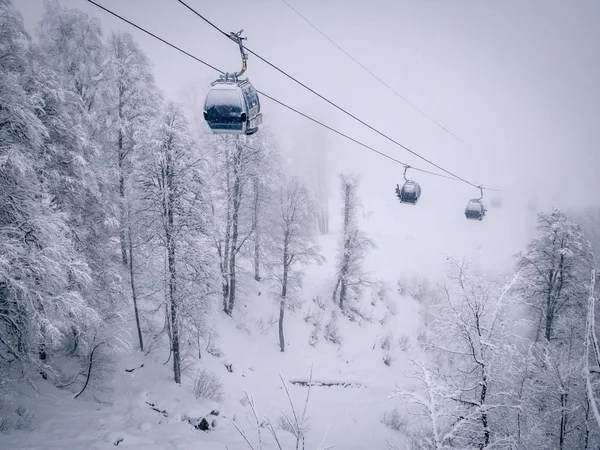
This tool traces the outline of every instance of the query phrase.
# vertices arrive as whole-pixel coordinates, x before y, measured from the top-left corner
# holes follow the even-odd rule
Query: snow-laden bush
[[[395,358],[394,357],[391,352],[387,351],[386,351],[383,356],[383,358],[382,358],[385,365],[389,367],[392,363]]]
[[[385,351],[388,351],[392,349],[394,337],[392,332],[387,332],[382,338],[380,344],[381,349]]]
[[[327,324],[324,331],[324,336],[326,340],[336,344],[341,345],[341,337],[339,328],[337,322],[338,315],[337,314],[337,310],[333,310],[330,321]]]
[[[315,296],[311,301],[317,305],[319,309],[324,311],[326,309],[325,302],[321,296]]]
[[[197,399],[201,398],[210,400],[216,402],[222,401],[224,396],[223,385],[219,377],[215,374],[202,368],[197,374],[194,385],[194,394]]]
[[[409,278],[410,277],[403,276],[398,280],[397,285],[398,294],[411,296],[413,299],[422,303],[426,303],[436,297],[436,286],[432,286],[429,280],[424,277],[415,275]]]
[[[403,352],[405,352],[409,351],[411,347],[411,343],[410,338],[406,335],[401,335],[398,339],[398,345],[399,349]]]
[[[33,424],[37,413],[22,406],[18,406],[13,412],[6,410],[2,411],[2,416],[0,416],[0,432],[6,432],[13,429],[16,430],[22,430],[31,431],[35,428]]]
[[[386,411],[382,414],[381,421],[386,427],[390,429],[396,431],[401,432],[406,429],[407,422],[406,418],[402,416],[397,408],[395,408],[389,411]]]
[[[318,309],[314,313],[311,307],[306,314],[304,318],[305,322],[312,324],[313,326],[309,340],[309,344],[312,346],[316,345],[319,339],[319,336],[323,327],[322,324],[324,316],[324,312],[322,309]]]
[[[9,425],[10,423],[8,418],[6,417],[0,417],[0,433],[8,430]]]

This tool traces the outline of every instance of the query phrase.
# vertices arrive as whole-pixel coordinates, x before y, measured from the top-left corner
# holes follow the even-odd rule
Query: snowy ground
[[[233,320],[220,313],[216,323],[220,338],[217,346],[223,355],[215,357],[203,351],[202,359],[186,367],[182,386],[173,384],[170,364],[164,365],[168,352],[166,346],[154,348],[147,357],[134,350],[120,358],[105,389],[93,397],[87,393],[75,400],[72,393],[45,385],[37,397],[28,399],[26,407],[35,412],[34,431],[12,431],[0,434],[0,449],[106,449],[110,448],[238,450],[250,448],[233,425],[232,419],[246,432],[255,449],[259,449],[257,429],[251,408],[243,400],[246,392],[253,396],[261,419],[268,417],[277,429],[281,410],[290,418],[293,414],[278,374],[287,381],[308,379],[312,367],[314,381],[353,382],[353,386],[312,387],[307,410],[309,428],[305,449],[327,448],[331,444],[340,449],[385,449],[387,439],[393,440],[399,436],[381,424],[381,415],[395,406],[388,398],[395,383],[405,384],[405,372],[410,369],[409,358],[416,348],[415,338],[421,322],[416,301],[396,294],[397,275],[389,270],[384,274],[390,286],[389,297],[396,304],[397,314],[382,325],[376,320],[361,324],[340,318],[339,324],[343,341],[341,347],[321,338],[314,347],[308,345],[311,327],[303,319],[308,308],[319,309],[310,299],[319,294],[325,301],[330,302],[336,236],[331,235],[322,240],[323,250],[329,261],[325,266],[309,268],[305,281],[305,308],[286,317],[286,336],[288,345],[285,353],[278,352],[277,323],[270,320],[277,315],[277,307],[266,291],[264,284],[246,281],[247,298],[241,299]],[[198,369],[207,369],[218,375],[224,384],[225,398],[218,404],[194,399],[192,392],[193,380]],[[307,387],[287,384],[298,413],[303,409]],[[393,332],[391,367],[383,363],[382,337]],[[202,417],[215,421],[216,427],[209,431],[196,430],[186,419]],[[289,432],[276,430],[283,448],[292,448],[296,441]],[[261,428],[262,449],[278,448],[266,428]],[[381,318],[387,309],[380,301],[370,308],[376,318]],[[377,273],[377,261],[385,261],[380,257],[372,257],[370,269]],[[409,348],[397,344],[401,336],[408,336]],[[166,416],[152,409],[148,403],[166,412]],[[233,372],[226,371],[225,364],[233,364]],[[129,373],[124,370],[139,367],[143,362],[144,366]],[[208,415],[213,410],[219,411],[218,417]],[[365,302],[370,305],[370,293]]]

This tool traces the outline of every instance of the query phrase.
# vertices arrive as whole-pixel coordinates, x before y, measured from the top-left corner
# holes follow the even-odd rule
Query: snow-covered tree
[[[584,379],[587,398],[586,423],[586,439],[591,427],[588,422],[595,422],[597,429],[600,429],[600,417],[599,406],[600,394],[598,393],[600,390],[600,347],[596,331],[595,311],[596,307],[596,293],[595,289],[597,283],[596,272],[592,271],[586,321],[585,342],[585,347],[583,363],[584,369]]]
[[[247,148],[241,138],[236,138],[234,142],[226,147],[232,151],[227,156],[226,166],[227,200],[227,214],[225,247],[224,270],[226,274],[226,281],[225,312],[231,315],[234,309],[237,291],[237,257],[243,245],[252,233],[252,227],[247,227],[245,233],[242,227],[244,223],[240,219],[240,214],[242,210],[242,202],[245,190],[249,187],[250,178],[248,172],[250,154],[257,150]]]
[[[572,220],[580,225],[585,236],[590,242],[594,254],[597,259],[600,254],[600,206],[589,206],[583,210],[571,213],[568,217],[572,217]],[[598,266],[598,261],[595,262]]]
[[[63,75],[66,87],[78,95],[83,103],[85,111],[89,113],[100,108],[100,91],[105,75],[104,63],[106,51],[102,41],[102,32],[99,20],[91,18],[80,10],[65,8],[56,0],[46,0],[44,12],[37,28],[37,33],[41,50],[52,68]]]
[[[358,298],[364,286],[372,283],[364,269],[364,260],[374,244],[359,227],[357,214],[360,206],[358,195],[359,180],[357,176],[340,175],[341,191],[343,202],[342,212],[343,222],[343,227],[338,255],[338,265],[335,285],[332,297],[333,301],[339,305],[341,309],[351,307],[349,295],[349,291],[354,294],[354,298]]]
[[[61,102],[67,104],[72,115],[78,119],[76,127],[54,127],[64,134],[63,139],[55,139],[58,144],[55,153],[62,157],[63,164],[57,167],[64,172],[75,166],[83,175],[84,182],[77,187],[71,178],[67,190],[57,197],[64,203],[72,199],[77,203],[70,210],[74,212],[71,217],[79,248],[85,253],[87,262],[91,270],[93,287],[85,295],[114,312],[114,306],[122,304],[121,272],[114,256],[114,238],[116,219],[122,214],[121,203],[116,202],[118,195],[117,181],[114,175],[117,158],[113,158],[115,151],[115,120],[114,71],[114,59],[109,58],[108,48],[103,45],[101,28],[98,20],[90,18],[80,10],[64,8],[55,0],[46,1],[43,17],[37,28],[39,53],[45,64],[59,75],[59,84],[65,93],[59,97],[55,94],[55,102],[45,119],[56,124],[55,113],[66,107],[54,107]],[[79,130],[84,130],[87,139],[74,140],[69,137]],[[133,297],[135,293],[133,272],[129,278]],[[142,346],[141,334],[138,328],[138,335]],[[134,312],[138,315],[134,298]]]
[[[593,264],[593,257],[589,243],[584,237],[580,227],[569,221],[563,211],[555,208],[551,213],[540,213],[538,217],[538,228],[539,236],[531,241],[526,252],[518,255],[517,267],[522,270],[521,290],[526,299],[537,312],[539,323],[535,339],[542,337],[549,342],[558,332],[556,325],[560,318],[581,309],[586,296],[588,277]]]
[[[269,232],[270,238],[269,249],[270,261],[269,266],[271,274],[275,279],[278,292],[279,314],[279,343],[281,352],[285,351],[284,323],[285,309],[291,309],[298,301],[297,296],[302,283],[303,267],[312,262],[321,262],[322,258],[315,243],[315,206],[306,189],[297,179],[293,178],[284,182],[279,188],[276,201],[272,207],[272,225]]]
[[[28,376],[31,368],[37,366],[45,377],[54,370],[50,356],[64,345],[64,337],[77,336],[77,342],[89,340],[99,321],[99,316],[81,295],[91,278],[89,268],[75,244],[76,238],[71,227],[75,199],[67,196],[69,184],[81,187],[86,170],[77,165],[86,161],[67,151],[79,152],[83,137],[75,116],[76,111],[69,108],[54,72],[40,64],[35,50],[25,53],[24,43],[27,38],[21,18],[9,2],[2,0],[0,4],[0,145],[0,201],[3,206],[0,216],[0,352],[4,361],[17,361]],[[76,156],[76,162],[68,160],[70,156]]]
[[[194,145],[189,132],[189,126],[180,107],[169,103],[138,146],[139,150],[147,156],[137,178],[142,191],[141,208],[150,219],[147,238],[150,245],[158,244],[163,248],[166,268],[165,287],[175,382],[181,383],[181,357],[182,335],[184,328],[193,328],[197,331],[203,319],[201,308],[210,301],[212,270],[209,254],[202,250],[207,247],[204,217],[206,213],[202,176],[202,161],[194,152]]]
[[[106,80],[104,84],[105,104],[108,121],[108,129],[110,144],[110,149],[116,163],[118,178],[119,220],[119,231],[123,266],[127,267],[127,208],[126,189],[128,176],[131,171],[130,162],[131,153],[135,147],[135,141],[136,131],[141,130],[147,125],[148,121],[156,111],[160,99],[155,87],[150,61],[129,33],[112,33],[108,40],[108,62],[106,68]]]
[[[235,305],[238,285],[237,280],[238,258],[247,243],[251,243],[256,226],[262,226],[260,209],[268,190],[264,183],[273,172],[268,168],[268,146],[258,143],[257,138],[221,136],[212,139],[213,144],[209,149],[208,159],[211,166],[210,172],[211,198],[211,218],[212,238],[220,263],[224,313],[232,315]],[[252,252],[245,252],[249,260],[254,260],[256,249]],[[255,194],[259,195],[258,201]]]
[[[504,288],[475,274],[463,263],[453,262],[452,285],[446,287],[446,298],[438,306],[430,340],[426,345],[434,363],[414,362],[417,369],[414,376],[421,384],[420,389],[412,391],[397,389],[393,395],[400,401],[416,406],[415,412],[423,418],[407,435],[414,448],[429,448],[437,450],[449,448],[508,448],[512,438],[508,424],[519,410],[518,397],[512,392],[513,376],[509,369],[519,355],[506,326],[510,324],[506,314],[509,292],[516,280],[516,276]]]
[[[584,237],[580,227],[569,221],[561,210],[555,208],[550,214],[540,213],[538,220],[539,236],[532,240],[524,254],[518,255],[518,267],[523,275],[519,290],[527,305],[533,308],[532,321],[536,323],[535,336],[525,357],[528,370],[522,373],[520,384],[523,409],[519,417],[518,429],[528,430],[518,434],[517,444],[522,448],[594,448],[598,439],[597,428],[591,427],[591,406],[587,397],[584,380],[581,375],[584,371],[585,331],[585,321],[590,285],[589,275],[594,264],[590,244]]]
[[[271,130],[267,127],[256,137],[252,145],[256,147],[258,151],[254,152],[249,175],[252,179],[251,196],[250,202],[251,208],[252,248],[249,255],[254,267],[254,280],[261,281],[261,268],[264,264],[264,257],[263,244],[268,238],[267,233],[269,225],[267,212],[277,196],[277,191],[283,181],[280,176],[281,166],[276,140]]]

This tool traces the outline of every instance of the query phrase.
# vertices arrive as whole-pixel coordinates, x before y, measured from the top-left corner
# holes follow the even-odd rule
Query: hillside
[[[352,322],[342,316],[338,319],[340,346],[325,340],[321,329],[318,342],[312,347],[309,342],[313,326],[304,320],[307,314],[323,311],[323,324],[327,324],[332,308],[326,305],[325,312],[311,299],[320,295],[326,303],[330,301],[336,235],[328,235],[320,241],[329,264],[307,270],[302,297],[306,302],[299,310],[288,315],[286,322],[287,352],[280,353],[277,338],[277,305],[268,295],[268,284],[245,279],[239,312],[232,318],[220,312],[213,325],[219,336],[210,346],[221,355],[214,356],[204,350],[201,359],[187,360],[181,387],[173,384],[171,366],[164,363],[168,355],[168,344],[163,340],[146,355],[134,349],[120,356],[105,383],[96,385],[76,400],[71,389],[60,390],[45,383],[37,396],[28,400],[23,406],[34,415],[31,425],[32,430],[12,431],[3,438],[2,449],[109,449],[120,439],[119,447],[146,449],[243,449],[248,447],[232,423],[233,418],[253,442],[257,442],[256,425],[250,406],[243,400],[246,392],[253,397],[261,420],[269,418],[276,429],[282,445],[295,445],[295,438],[288,432],[280,429],[281,410],[293,417],[279,374],[285,379],[298,414],[304,407],[308,387],[291,384],[292,381],[308,381],[312,367],[314,382],[342,383],[347,385],[312,386],[307,408],[308,427],[306,448],[326,448],[330,445],[345,449],[385,448],[385,440],[399,437],[381,423],[381,414],[394,408],[394,403],[387,400],[395,384],[405,382],[404,373],[409,366],[408,357],[414,352],[420,320],[418,304],[409,297],[397,295],[394,278],[384,280],[392,287],[387,293],[387,304],[395,306],[397,312],[393,317],[378,296],[365,293],[365,309],[373,314],[373,322]],[[223,383],[223,401],[215,402],[194,399],[193,384],[197,371],[205,369],[217,375]],[[185,418],[213,418],[217,426],[209,431],[196,430]],[[265,449],[277,448],[267,428],[261,428]],[[385,337],[390,338],[390,350],[381,349]],[[384,365],[384,356],[391,356],[391,366]],[[152,409],[148,403],[166,412],[166,416]],[[129,330],[135,330],[134,322],[129,320]],[[210,411],[219,411],[219,416],[209,416]],[[382,258],[386,250],[378,249],[377,253]],[[234,372],[228,372],[226,365],[231,364]],[[388,314],[383,326],[379,321]]]

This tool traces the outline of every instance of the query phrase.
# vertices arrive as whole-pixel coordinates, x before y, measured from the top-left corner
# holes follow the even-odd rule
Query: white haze
[[[295,165],[317,152],[328,152],[332,223],[338,223],[337,174],[342,171],[361,174],[366,229],[380,245],[397,249],[398,258],[387,263],[391,270],[408,269],[433,275],[439,272],[447,256],[471,257],[488,270],[505,270],[513,264],[512,254],[522,249],[532,234],[536,212],[554,206],[577,208],[599,203],[600,179],[597,175],[600,162],[598,119],[600,115],[600,53],[596,47],[600,39],[600,2],[590,0],[464,1],[460,0],[416,1],[355,1],[288,0],[322,30],[421,109],[469,143],[465,145],[445,133],[374,80],[299,18],[280,0],[189,0],[189,4],[225,30],[244,30],[249,47],[370,124],[447,169],[477,184],[504,189],[508,193],[484,195],[490,211],[483,222],[467,222],[463,214],[465,203],[479,192],[465,184],[411,172],[411,176],[421,182],[423,195],[416,208],[398,204],[393,189],[402,179],[402,167],[339,137],[263,98],[264,118],[276,134]],[[99,2],[220,68],[231,71],[239,69],[237,47],[174,0],[103,0]],[[154,63],[157,83],[170,97],[189,102],[194,90],[200,99],[216,73],[122,23],[82,0],[65,0],[60,3],[99,18],[106,33],[116,29],[131,32]],[[256,87],[394,157],[418,167],[436,170],[327,105],[251,55],[247,74]],[[16,0],[15,5],[21,11],[31,32],[42,14],[41,0]],[[492,207],[490,199],[501,199],[501,207]],[[319,145],[314,150],[305,150],[302,145]]]

